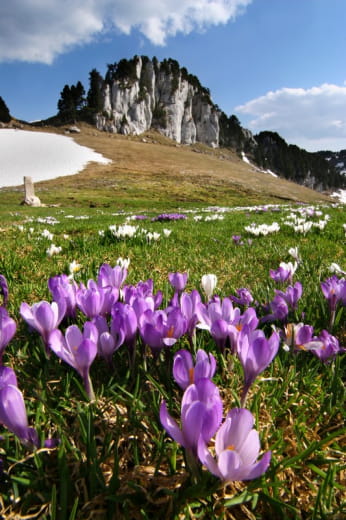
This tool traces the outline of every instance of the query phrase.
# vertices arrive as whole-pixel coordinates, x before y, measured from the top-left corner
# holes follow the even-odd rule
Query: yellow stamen
[[[235,446],[232,444],[231,444],[225,448],[228,450],[234,451],[235,450]]]

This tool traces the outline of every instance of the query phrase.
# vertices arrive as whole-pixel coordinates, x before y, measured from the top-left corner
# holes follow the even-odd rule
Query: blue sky
[[[346,0],[145,0],[21,0],[0,3],[0,93],[14,117],[28,121],[46,118],[56,113],[58,99],[65,84],[74,84],[80,80],[87,91],[89,73],[94,67],[104,76],[108,64],[137,55],[155,56],[159,59],[173,58],[199,78],[201,84],[210,89],[213,101],[228,115],[236,114],[242,125],[256,133],[263,130],[277,131],[286,141],[312,151],[325,149],[338,150],[346,148]]]

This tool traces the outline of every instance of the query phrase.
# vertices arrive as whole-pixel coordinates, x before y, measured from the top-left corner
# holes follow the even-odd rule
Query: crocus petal
[[[94,342],[89,339],[84,339],[80,344],[77,349],[75,353],[76,364],[78,368],[77,369],[81,376],[84,377],[87,370],[88,371],[97,354],[97,346]]]
[[[181,388],[184,389],[190,384],[194,382],[193,378],[191,382],[191,373],[192,375],[194,370],[192,356],[187,350],[180,350],[175,354],[173,364],[173,375],[174,379]]]
[[[3,387],[10,385],[17,386],[17,379],[14,370],[9,367],[4,366],[0,366],[0,389]]]
[[[239,480],[251,480],[257,478],[267,471],[271,460],[271,451],[267,451],[269,452],[265,452],[260,461],[253,465],[248,467],[245,466],[242,470],[241,468],[238,475]]]
[[[205,404],[200,401],[195,401],[187,408],[186,413],[182,414],[181,421],[182,419],[182,430],[184,438],[184,447],[192,450],[197,455],[197,448],[198,440],[201,435],[206,442],[209,441],[214,432],[213,432],[211,436],[203,434],[207,412]]]
[[[61,359],[67,363],[74,368],[76,368],[76,364],[74,355],[67,343],[62,333],[59,329],[56,329],[50,333],[48,339],[48,345],[51,350]]]
[[[221,479],[223,478],[216,461],[212,456],[208,449],[204,440],[201,435],[198,441],[197,450],[198,458],[200,459],[201,463],[205,465],[210,472]]]
[[[21,439],[25,439],[28,426],[28,421],[23,396],[17,386],[12,385],[8,385],[0,389],[0,422],[6,426],[9,430]]]
[[[218,458],[218,467],[220,472],[222,476],[222,480],[226,482],[232,482],[230,481],[240,480],[239,475],[239,469],[241,466],[241,460],[237,452],[236,452],[231,449],[226,449],[221,452]]]
[[[183,435],[176,422],[169,414],[167,408],[165,401],[162,401],[160,408],[160,420],[162,425],[169,435],[178,443],[183,446],[185,445]]]

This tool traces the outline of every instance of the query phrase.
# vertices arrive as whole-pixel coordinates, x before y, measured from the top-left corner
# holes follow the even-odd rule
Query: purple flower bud
[[[184,273],[176,272],[174,273],[169,273],[168,277],[170,283],[174,290],[180,293],[184,290],[187,282],[188,277],[188,273]]]
[[[267,368],[278,352],[279,344],[279,335],[275,332],[273,332],[270,338],[266,339],[263,331],[259,330],[251,331],[248,326],[244,326],[238,337],[237,348],[237,353],[243,368],[244,374],[244,387],[242,397],[242,405],[244,405],[247,393],[251,385],[259,374]]]

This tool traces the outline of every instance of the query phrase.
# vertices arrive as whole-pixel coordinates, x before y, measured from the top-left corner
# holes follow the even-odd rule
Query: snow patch
[[[341,190],[341,189],[337,192],[335,192],[330,195],[334,198],[340,199],[339,200],[339,202],[345,204],[346,204],[346,190]]]
[[[34,182],[53,179],[62,176],[72,175],[82,171],[89,162],[96,162],[104,164],[111,162],[100,154],[87,147],[78,145],[72,138],[52,133],[24,131],[26,130],[0,129],[0,187],[23,185],[23,176],[31,176]]]

